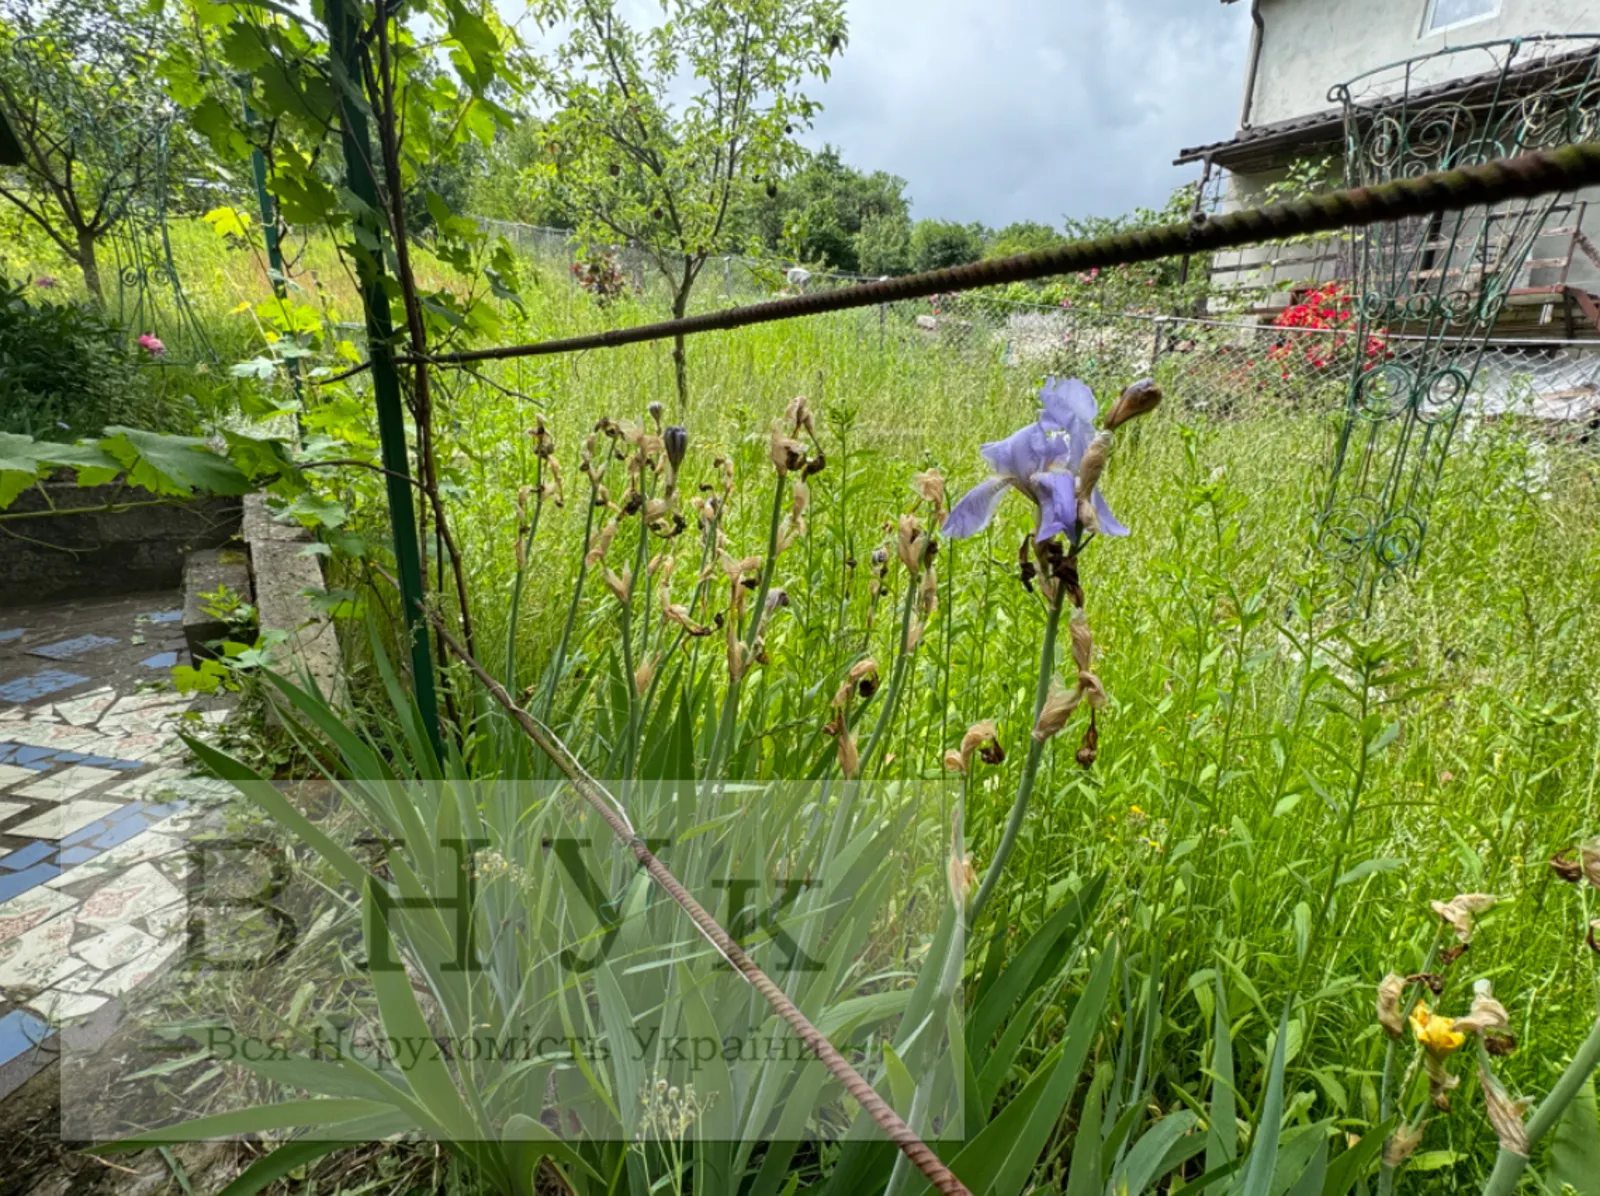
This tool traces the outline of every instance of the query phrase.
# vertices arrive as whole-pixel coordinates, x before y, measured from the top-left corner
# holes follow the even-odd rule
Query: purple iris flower
[[[1095,434],[1096,401],[1088,386],[1078,379],[1059,380],[1051,377],[1040,391],[1041,412],[1036,420],[1003,440],[982,444],[980,451],[992,475],[967,492],[953,507],[941,530],[951,540],[971,536],[988,526],[1007,487],[1017,489],[1037,505],[1040,514],[1034,537],[1041,542],[1059,534],[1076,535],[1077,527],[1076,472]],[[1097,487],[1091,499],[1103,534],[1126,536],[1129,530],[1114,517]]]

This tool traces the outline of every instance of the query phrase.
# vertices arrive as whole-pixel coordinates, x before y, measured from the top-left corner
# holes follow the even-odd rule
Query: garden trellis
[[[1318,523],[1323,550],[1348,565],[1356,591],[1366,593],[1412,564],[1422,549],[1431,502],[1458,422],[1498,320],[1529,260],[1561,198],[1557,191],[1368,225],[1348,241],[1341,277],[1352,280],[1355,362]],[[1332,89],[1329,96],[1344,112],[1346,178],[1351,186],[1367,186],[1592,137],[1600,108],[1598,39],[1578,35],[1493,42],[1453,48],[1376,69]],[[1403,352],[1388,348],[1390,335],[1409,333]],[[1440,83],[1464,78],[1474,80],[1466,90]]]

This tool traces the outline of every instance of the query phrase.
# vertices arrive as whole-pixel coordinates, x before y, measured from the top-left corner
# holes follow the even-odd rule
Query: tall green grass
[[[1086,943],[1104,944],[1114,1011],[1083,1062],[1092,1084],[1077,1098],[1076,1070],[1027,1169],[1041,1188],[1068,1182],[1090,1125],[1106,1137],[1094,1184],[1134,1162],[1130,1127],[1188,1113],[1173,1143],[1204,1137],[1211,1169],[1234,1166],[1248,1190],[1283,1192],[1269,1177],[1297,1139],[1307,1153],[1368,1134],[1366,1154],[1342,1165],[1370,1174],[1391,1112],[1415,1117],[1427,1102],[1417,1080],[1385,1088],[1386,1040],[1373,1016],[1373,992],[1384,973],[1443,972],[1434,1009],[1464,1014],[1474,979],[1487,978],[1511,1014],[1517,1050],[1495,1066],[1512,1092],[1542,1093],[1597,1014],[1596,963],[1585,941],[1588,896],[1554,877],[1546,859],[1596,830],[1600,756],[1600,622],[1592,610],[1600,560],[1600,472],[1591,446],[1548,443],[1511,421],[1467,427],[1446,466],[1420,564],[1365,607],[1352,604],[1348,580],[1311,548],[1313,510],[1329,452],[1330,416],[1233,395],[1226,418],[1177,356],[1159,367],[1168,402],[1120,438],[1103,486],[1132,537],[1092,543],[1082,557],[1086,603],[1111,704],[1101,715],[1099,759],[1085,770],[1063,740],[1050,746],[1017,850],[974,937],[969,976],[1001,975],[1026,942],[1099,876]],[[808,395],[828,466],[810,481],[809,531],[778,557],[771,582],[788,597],[763,636],[768,662],[745,679],[724,775],[759,780],[810,777],[833,766],[830,699],[856,659],[897,660],[907,575],[894,561],[892,521],[913,508],[912,476],[936,467],[956,494],[983,474],[976,447],[1028,421],[1045,368],[1089,379],[1105,401],[1147,367],[1132,346],[1011,367],[998,338],[941,347],[897,312],[846,313],[693,338],[689,346],[691,407],[676,413],[668,344],[507,363],[439,378],[441,471],[464,554],[485,663],[499,676],[515,643],[514,690],[550,700],[549,721],[596,771],[630,757],[658,776],[706,759],[725,686],[721,635],[682,643],[665,662],[658,703],[639,712],[622,651],[620,606],[592,569],[574,603],[589,512],[577,454],[602,417],[646,425],[652,401],[689,430],[683,493],[720,486],[719,458],[732,462],[734,483],[721,524],[732,557],[764,553],[771,498],[768,429],[794,395]],[[939,550],[939,609],[913,655],[867,775],[953,786],[939,762],[972,722],[995,719],[1009,759],[970,778],[963,831],[980,873],[1010,808],[1029,730],[1044,606],[1015,577],[1029,514],[1013,499],[986,535]],[[1471,1080],[1428,1118],[1423,1145],[1399,1176],[1404,1190],[1454,1190],[1484,1181],[1497,1145]],[[1054,1065],[1091,970],[1080,957],[1037,992],[1010,1068],[986,1091],[1000,1107]],[[508,340],[562,335],[646,318],[642,304],[599,310],[563,277],[545,271],[525,289],[526,311],[505,310]],[[534,422],[554,436],[566,502],[546,498],[512,624],[518,489],[535,481]],[[608,561],[617,569],[672,552],[677,593],[689,595],[703,552],[694,521],[679,540],[639,544],[638,520],[624,520]],[[1464,956],[1436,966],[1443,926],[1428,905],[1464,891],[1499,895]],[[328,482],[375,543],[387,529],[378,480],[353,470]],[[361,383],[307,403],[312,428],[362,422]],[[1199,1176],[1200,1163],[1149,1147],[1137,1174]],[[537,776],[531,755],[507,744],[480,768]],[[948,832],[948,807],[927,811],[917,832],[938,843]],[[630,630],[647,653],[672,642],[660,621]],[[221,260],[215,294],[243,287],[241,262]],[[651,756],[688,719],[689,756]],[[561,676],[548,674],[570,612],[576,614]],[[719,574],[709,583],[706,616],[727,604]],[[850,1154],[806,1175],[853,1174]],[[879,593],[872,554],[887,545],[889,564]],[[372,610],[393,609],[381,584],[366,595]],[[1219,1109],[1251,1128],[1243,1140]]]

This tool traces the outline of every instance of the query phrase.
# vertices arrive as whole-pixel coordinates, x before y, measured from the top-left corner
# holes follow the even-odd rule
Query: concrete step
[[[228,621],[214,612],[212,597],[223,587],[244,602],[252,601],[252,586],[248,556],[238,549],[212,548],[188,553],[184,558],[183,579],[184,596],[182,626],[192,663],[215,654],[209,645],[234,633]]]

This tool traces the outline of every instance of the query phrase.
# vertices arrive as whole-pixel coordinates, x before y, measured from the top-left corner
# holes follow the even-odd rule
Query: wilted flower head
[[[1503,1005],[1494,997],[1487,981],[1479,981],[1476,987],[1475,995],[1468,1015],[1455,1020],[1455,1029],[1465,1034],[1483,1034],[1488,1032],[1506,1030],[1509,1026],[1509,1016]]]
[[[1005,760],[1005,752],[998,739],[998,730],[994,720],[984,720],[974,724],[966,731],[958,750],[946,752],[942,762],[947,770],[966,774],[970,769],[972,759],[975,754],[984,762],[996,766]]]
[[[162,356],[166,350],[162,341],[154,335],[149,333],[143,333],[137,339],[138,346],[153,357]]]
[[[1496,904],[1498,898],[1492,894],[1470,893],[1457,895],[1448,902],[1431,901],[1431,909],[1452,928],[1461,944],[1469,943],[1473,932],[1475,915],[1484,911]]]
[[[1041,411],[1035,421],[1002,440],[983,444],[979,450],[992,472],[990,477],[967,492],[952,508],[942,529],[950,539],[960,539],[977,533],[989,524],[1007,487],[1016,489],[1036,505],[1039,515],[1034,535],[1041,542],[1063,533],[1076,537],[1079,528],[1077,475],[1095,438],[1093,423],[1097,408],[1092,392],[1081,380],[1049,378],[1040,392]],[[1113,516],[1102,495],[1095,489],[1090,502],[1102,533],[1116,536],[1127,535],[1127,529]]]
[[[1405,982],[1400,975],[1390,972],[1379,984],[1376,1004],[1377,1020],[1389,1037],[1396,1039],[1402,1037],[1404,1026],[1402,999]]]
[[[1584,876],[1592,886],[1600,888],[1600,838],[1591,838],[1581,845],[1580,855]]]
[[[1032,734],[1034,740],[1042,742],[1052,737],[1062,729],[1083,698],[1082,689],[1067,690],[1058,676],[1052,676],[1046,700],[1037,718]]]
[[[1153,379],[1146,378],[1137,381],[1124,390],[1107,414],[1103,425],[1110,432],[1122,424],[1154,409],[1162,401],[1162,392]]]
[[[930,469],[914,475],[912,482],[913,488],[921,500],[927,503],[930,509],[928,521],[933,530],[938,530],[942,525],[947,515],[946,485],[942,475],[937,469]]]
[[[969,895],[977,883],[977,876],[971,854],[967,852],[952,852],[948,861],[948,878],[952,897],[958,907],[964,908]]]
[[[1512,1099],[1486,1067],[1480,1067],[1480,1084],[1484,1097],[1487,1115],[1501,1148],[1525,1159],[1530,1155],[1530,1145],[1524,1118],[1530,1103],[1525,1099]]]
[[[1397,1168],[1411,1156],[1422,1142],[1424,1129],[1422,1125],[1401,1124],[1386,1142],[1383,1151],[1383,1162],[1386,1167]]]

